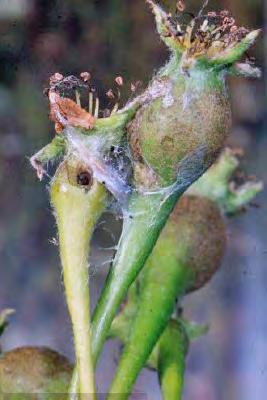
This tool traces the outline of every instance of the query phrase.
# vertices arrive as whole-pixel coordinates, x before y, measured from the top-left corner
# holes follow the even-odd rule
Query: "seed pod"
[[[203,198],[190,196],[184,196],[178,203],[167,224],[160,237],[163,243],[166,240],[173,240],[173,244],[174,248],[179,248],[181,242],[187,250],[187,255],[184,263],[185,267],[192,270],[194,276],[187,290],[196,290],[204,286],[213,277],[220,265],[226,246],[226,236],[224,219],[216,205],[211,201]]]
[[[178,203],[168,222],[162,232],[152,253],[147,262],[141,277],[141,286],[137,312],[131,330],[130,336],[123,353],[110,391],[111,395],[115,393],[130,393],[133,385],[141,369],[144,365],[171,317],[175,305],[175,301],[189,291],[198,289],[210,280],[219,267],[225,248],[226,239],[224,222],[219,210],[213,202],[204,198],[184,196]],[[121,399],[127,398],[126,394]]]
[[[5,394],[12,394],[12,399],[29,399],[29,397],[34,400],[47,399],[53,394],[58,394],[62,393],[65,397],[57,395],[56,399],[61,399],[66,398],[66,394],[68,390],[68,385],[70,381],[73,367],[65,357],[54,351],[48,348],[40,347],[23,347],[8,352],[1,356],[0,361],[0,393]],[[36,395],[29,395],[34,393]]]
[[[225,79],[226,73],[234,62],[250,47],[260,31],[250,32],[239,27],[234,33],[229,29],[232,25],[228,22],[222,38],[218,42],[213,35],[225,26],[222,18],[218,18],[216,23],[207,19],[203,21],[200,17],[193,19],[185,29],[177,35],[177,28],[165,12],[151,0],[148,0],[155,15],[159,33],[163,41],[168,45],[172,52],[172,57],[169,63],[156,75],[144,96],[146,100],[128,128],[129,141],[135,163],[135,182],[138,187],[155,186],[155,182],[159,186],[171,184],[176,181],[181,161],[202,148],[202,163],[203,169],[207,169],[214,161],[225,143],[230,127],[231,117],[229,97],[225,88]],[[152,170],[155,174],[154,181],[143,178]],[[201,28],[205,25],[205,31]]]
[[[165,96],[152,101],[149,105],[142,107],[137,113],[135,118],[128,128],[130,146],[132,150],[133,157],[136,163],[135,168],[136,185],[138,186],[143,183],[142,178],[137,174],[141,166],[147,166],[146,170],[153,169],[162,185],[169,185],[175,182],[180,162],[191,153],[204,146],[203,161],[203,168],[206,169],[213,163],[223,146],[229,131],[230,121],[230,108],[223,84],[219,77],[211,76],[206,72],[193,73],[190,77],[183,75],[177,78],[165,76],[156,80],[151,84],[156,86],[164,85],[169,92]]]

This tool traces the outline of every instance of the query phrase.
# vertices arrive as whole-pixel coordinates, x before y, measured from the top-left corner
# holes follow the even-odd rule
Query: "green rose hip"
[[[203,169],[207,169],[215,160],[223,146],[228,135],[231,122],[231,114],[229,97],[225,82],[226,75],[234,68],[241,71],[240,64],[234,64],[252,44],[260,31],[249,32],[244,28],[237,28],[234,21],[226,11],[219,13],[208,13],[208,15],[200,15],[193,19],[187,27],[183,28],[168,14],[152,1],[148,0],[155,15],[159,34],[171,51],[171,60],[159,72],[152,81],[145,95],[146,100],[128,128],[128,134],[130,146],[135,162],[135,180],[137,186],[160,186],[175,183],[181,161],[198,150],[202,150],[202,157]],[[154,173],[152,179],[151,169]]]

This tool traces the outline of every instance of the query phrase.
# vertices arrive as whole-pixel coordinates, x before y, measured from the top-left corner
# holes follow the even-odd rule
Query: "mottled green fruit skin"
[[[186,250],[186,257],[183,262],[183,267],[193,272],[193,279],[187,290],[191,291],[199,289],[209,282],[220,266],[226,247],[226,231],[224,219],[218,207],[210,200],[203,198],[185,195],[180,200],[175,208],[158,241],[148,262],[154,264],[160,261],[159,256],[164,262],[164,247],[165,251],[175,256],[177,250],[177,264],[180,264],[179,256],[180,252],[178,250],[182,245]]]
[[[196,67],[189,71],[189,76],[180,72],[179,63],[169,71],[168,65],[164,71],[152,81],[151,86],[155,88],[160,87],[163,95],[145,104],[137,113],[135,118],[128,128],[129,140],[135,162],[135,170],[140,171],[140,164],[144,163],[153,170],[160,179],[160,184],[171,184],[175,181],[180,162],[183,158],[199,148],[205,146],[204,167],[208,168],[215,160],[223,146],[227,137],[231,121],[230,105],[225,85],[224,76],[220,73],[204,67]],[[135,175],[136,183],[144,184],[144,180],[137,171]]]
[[[0,399],[3,394],[10,394],[8,398],[14,400],[53,400],[66,399],[66,395],[71,377],[73,367],[65,357],[50,349],[42,347],[23,347],[4,353],[0,358]]]

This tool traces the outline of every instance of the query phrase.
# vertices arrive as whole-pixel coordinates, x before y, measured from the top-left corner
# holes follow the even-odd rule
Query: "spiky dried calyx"
[[[20,399],[24,398],[22,394],[25,394],[25,399],[32,393],[36,393],[36,400],[43,398],[43,395],[49,393],[66,393],[68,385],[70,381],[73,367],[66,358],[53,350],[42,347],[25,347],[15,349],[4,354],[0,359],[0,388],[1,393],[19,393]]]
[[[106,96],[109,101],[108,105],[105,109],[100,108],[100,100],[96,90],[91,81],[91,74],[88,72],[81,72],[79,79],[75,76],[68,76],[64,77],[61,73],[56,73],[50,77],[49,81],[50,85],[48,89],[45,89],[44,93],[48,95],[50,106],[50,118],[55,124],[56,133],[61,133],[66,127],[70,126],[89,130],[95,127],[97,119],[102,118],[106,118],[116,113],[119,108],[119,101],[121,96],[120,89],[124,84],[123,77],[117,76],[114,81],[116,85],[115,89],[110,89],[106,92]],[[87,110],[81,106],[81,92],[85,92],[87,99]],[[132,92],[136,90],[135,86],[132,82],[131,87]],[[73,97],[75,93],[76,101],[66,96]],[[112,106],[112,100],[114,104]]]
[[[256,196],[259,193],[263,190],[263,183],[257,180],[255,176],[246,176],[239,170],[240,164],[240,157],[244,156],[242,149],[234,149],[226,148],[221,154],[217,161],[195,184],[191,186],[187,193],[189,195],[204,197],[208,198],[217,204],[224,213],[230,215],[235,214],[246,209],[246,208]]]
[[[234,18],[227,9],[220,12],[211,11],[203,15],[204,10],[209,3],[206,1],[197,16],[193,16],[191,21],[186,24],[181,21],[182,14],[184,10],[185,6],[178,8],[178,15],[168,14],[163,10],[152,0],[147,0],[147,3],[151,6],[156,18],[158,30],[162,38],[171,49],[175,50],[183,55],[183,68],[186,69],[193,60],[205,60],[212,64],[214,63],[230,63],[236,61],[244,51],[245,46],[247,48],[251,46],[259,34],[260,30],[250,31],[243,27],[238,27]]]
[[[92,156],[98,159],[98,163],[101,164],[102,171],[106,172],[107,167],[106,164],[107,153],[112,153],[114,148],[120,147],[128,123],[133,117],[139,105],[139,99],[128,104],[125,108],[119,109],[120,91],[124,84],[122,76],[116,77],[114,81],[114,89],[109,89],[106,93],[106,108],[104,108],[100,102],[97,91],[92,82],[90,72],[82,72],[79,78],[72,76],[64,76],[59,73],[54,74],[50,79],[50,86],[43,92],[48,96],[50,107],[50,118],[55,124],[56,137],[52,140],[53,141],[31,157],[30,161],[37,173],[38,178],[41,180],[46,173],[45,169],[49,162],[57,161],[64,156],[71,156],[77,151],[81,154],[77,157],[83,159],[82,153],[89,151]],[[79,146],[73,146],[69,141],[71,133],[79,138]],[[131,89],[134,93],[140,83],[131,84]],[[90,141],[89,137],[94,141],[86,144],[85,143],[85,136]],[[105,179],[101,179],[100,182],[105,181]],[[88,168],[92,168],[91,164]]]

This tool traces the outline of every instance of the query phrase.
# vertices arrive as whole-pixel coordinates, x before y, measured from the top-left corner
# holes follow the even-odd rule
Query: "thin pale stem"
[[[78,91],[77,89],[75,92],[76,100],[76,102],[79,107],[81,107],[81,97],[79,92]]]
[[[88,109],[90,114],[93,114],[93,94],[90,90],[89,95],[89,109]]]
[[[99,114],[99,104],[100,106],[99,102],[99,98],[97,97],[95,102],[95,106],[94,117],[97,118],[98,118]]]
[[[111,112],[111,115],[113,115],[117,112],[119,108],[119,104],[117,103],[116,103]]]

